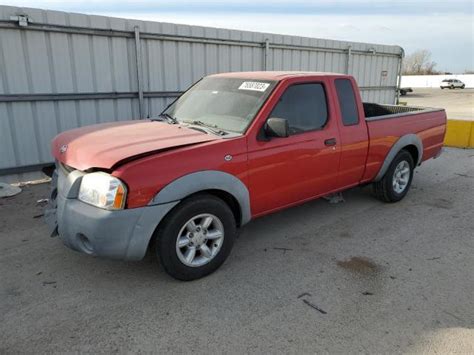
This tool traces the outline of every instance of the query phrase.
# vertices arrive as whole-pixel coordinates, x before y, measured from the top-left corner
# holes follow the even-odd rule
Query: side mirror
[[[269,118],[266,122],[264,128],[265,135],[268,137],[277,137],[284,138],[289,136],[289,125],[287,120],[286,119],[278,118]]]

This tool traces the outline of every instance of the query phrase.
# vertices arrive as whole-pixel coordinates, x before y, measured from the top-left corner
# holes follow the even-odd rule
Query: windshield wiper
[[[205,123],[199,120],[193,120],[191,121],[181,121],[184,123],[190,124],[198,126],[202,126],[205,127],[213,133],[217,135],[225,135],[229,133],[225,131],[218,128],[217,126]]]
[[[165,119],[168,123],[173,124],[177,124],[179,123],[177,119],[166,113],[161,113],[158,117],[161,119],[153,118],[151,119],[153,120],[164,121]]]

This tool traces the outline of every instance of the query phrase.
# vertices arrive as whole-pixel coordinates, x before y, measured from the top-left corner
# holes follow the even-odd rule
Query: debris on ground
[[[324,196],[322,197],[326,200],[331,204],[343,203],[345,201],[343,197],[342,192],[337,192],[339,193],[335,193]]]
[[[43,286],[48,285],[54,285],[58,282],[54,281],[43,281]]]
[[[272,249],[276,250],[280,250],[283,251],[283,255],[284,253],[285,255],[286,251],[291,251],[294,249],[289,248],[279,247],[275,247]]]
[[[40,199],[36,201],[36,204],[39,205],[46,205],[49,201],[49,199],[45,198],[41,199]]]
[[[51,179],[50,177],[46,177],[44,178],[35,180],[20,182],[12,184],[13,186],[22,187],[41,184],[48,183],[52,180]]]
[[[9,197],[14,196],[20,193],[23,190],[19,187],[10,185],[10,184],[0,182],[0,198]]]
[[[456,173],[454,174],[462,177],[470,178],[474,178],[474,176],[469,175],[465,174]]]
[[[302,299],[303,302],[307,305],[314,309],[323,314],[327,314],[328,313],[313,303],[308,300],[303,298],[304,297],[310,297],[312,296],[311,293],[305,292],[297,296],[298,299]]]
[[[305,299],[303,299],[303,302],[312,308],[318,311],[323,314],[327,314],[327,312],[317,306],[309,301]]]

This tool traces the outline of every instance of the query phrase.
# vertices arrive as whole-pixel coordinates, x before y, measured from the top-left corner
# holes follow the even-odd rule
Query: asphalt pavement
[[[395,204],[385,204],[373,198],[368,187],[352,189],[344,194],[345,203],[331,204],[322,199],[253,221],[242,230],[229,259],[217,272],[203,279],[191,282],[176,281],[165,274],[152,254],[140,262],[110,261],[79,254],[64,247],[58,238],[50,238],[41,217],[42,207],[37,201],[47,196],[47,185],[26,186],[18,196],[0,199],[0,353],[91,352],[256,353],[398,353],[402,352],[447,353],[474,353],[474,150],[447,149],[439,159],[429,161],[417,170],[411,191],[403,201]]]
[[[474,88],[456,89],[443,89],[443,90],[436,88],[413,88],[413,93],[409,93],[405,96],[400,96],[400,101],[405,102],[410,106],[416,106],[442,108],[446,110],[448,119],[474,120]]]

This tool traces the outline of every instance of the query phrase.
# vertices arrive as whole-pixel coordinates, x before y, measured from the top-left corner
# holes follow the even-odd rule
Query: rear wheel
[[[232,211],[224,201],[212,195],[197,195],[182,202],[164,219],[157,231],[157,254],[166,272],[173,277],[180,280],[194,280],[205,276],[213,272],[226,260],[232,248],[236,233],[236,222]]]
[[[404,198],[410,188],[413,176],[414,164],[415,164],[411,155],[408,151],[402,150],[397,154],[383,178],[379,181],[373,184],[373,190],[376,197],[381,200],[387,202],[397,202]]]

